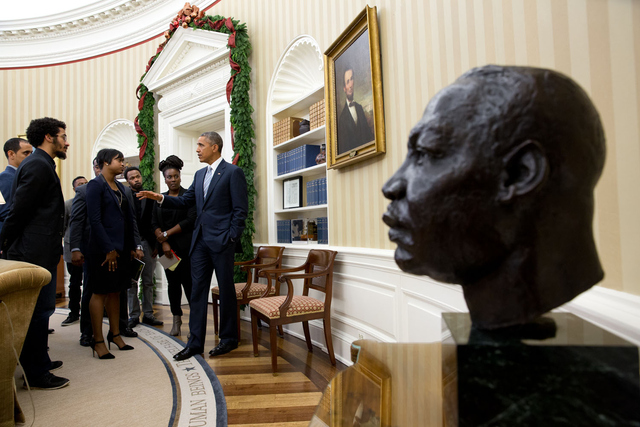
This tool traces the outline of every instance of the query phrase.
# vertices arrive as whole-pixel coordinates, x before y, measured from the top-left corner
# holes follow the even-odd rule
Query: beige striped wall
[[[118,119],[134,120],[137,114],[136,87],[149,59],[155,52],[159,41],[154,41],[122,51],[95,59],[58,66],[15,70],[0,70],[0,99],[1,107],[0,125],[2,142],[15,135],[23,134],[32,119],[47,116],[58,118],[66,123],[70,146],[67,159],[62,162],[62,173],[61,180],[65,197],[72,197],[71,182],[76,175],[92,176],[91,161],[91,150],[102,129],[112,121]],[[2,171],[7,164],[5,156],[0,156]]]
[[[254,50],[251,59],[253,70],[252,102],[255,108],[257,183],[259,194],[266,195],[266,133],[265,109],[269,84],[280,56],[294,37],[305,33],[315,38],[324,51],[366,5],[377,6],[381,40],[387,147],[387,154],[337,171],[329,171],[331,245],[393,249],[380,218],[387,207],[379,189],[404,159],[408,131],[421,115],[425,105],[436,92],[469,68],[489,63],[527,65],[549,67],[573,76],[592,96],[603,118],[608,140],[608,156],[604,174],[598,186],[595,224],[596,238],[607,276],[602,286],[640,295],[640,195],[636,188],[640,179],[639,101],[640,97],[640,2],[631,0],[354,0],[347,2],[340,0],[223,0],[208,13],[234,17],[248,24]],[[1,127],[8,136],[21,131],[31,117],[50,113],[68,121],[72,128],[72,142],[83,144],[78,157],[70,156],[63,175],[68,180],[77,172],[88,173],[86,153],[104,125],[117,117],[133,118],[136,111],[132,93],[145,62],[158,45],[156,41],[108,57],[76,64],[32,70],[0,72],[0,96],[3,107]],[[257,201],[255,242],[267,242],[267,196],[260,196]]]
[[[380,218],[387,206],[379,190],[405,157],[408,131],[421,115],[429,99],[468,68],[489,63],[541,66],[555,69],[572,76],[590,93],[603,118],[608,140],[608,156],[604,174],[597,188],[596,237],[606,273],[604,286],[640,295],[640,199],[640,145],[638,121],[640,93],[640,2],[631,0],[391,0],[315,1],[285,0],[258,2],[247,0],[225,0],[211,9],[216,13],[233,16],[248,23],[254,48],[252,57],[257,127],[258,166],[264,168],[266,124],[264,114],[268,86],[280,55],[295,36],[305,33],[313,36],[324,51],[366,5],[377,6],[381,40],[387,147],[387,155],[330,173],[330,241],[332,245],[393,249]],[[268,201],[259,199],[258,228],[264,230],[268,225],[264,216]],[[260,193],[266,194],[266,183],[260,180]],[[258,241],[266,241],[266,232],[258,237]]]

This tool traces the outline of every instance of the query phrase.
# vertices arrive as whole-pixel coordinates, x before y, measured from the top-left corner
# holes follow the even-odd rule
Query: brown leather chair
[[[234,265],[239,265],[247,274],[247,281],[243,283],[235,283],[237,302],[238,336],[239,341],[241,335],[240,320],[240,307],[244,304],[248,304],[251,300],[268,295],[277,295],[277,290],[278,286],[271,286],[271,283],[267,284],[257,283],[253,281],[254,276],[256,279],[262,270],[269,269],[281,269],[283,254],[285,248],[280,246],[259,246],[255,258],[251,260],[239,262],[235,262]],[[214,329],[216,336],[218,333],[218,324],[219,286],[212,287],[212,294],[214,325]]]
[[[268,324],[270,329],[270,341],[273,373],[277,372],[277,358],[276,327],[297,322],[302,322],[308,350],[313,351],[308,324],[309,320],[318,319],[323,319],[324,333],[328,352],[332,365],[336,364],[332,342],[330,318],[331,312],[333,269],[335,258],[338,252],[327,250],[310,250],[306,262],[301,266],[289,269],[263,270],[263,274],[275,279],[277,277],[278,282],[288,284],[287,296],[276,296],[260,298],[250,302],[254,355],[258,357],[257,330],[257,324],[258,318]],[[304,279],[302,296],[294,296],[293,279]],[[325,293],[324,302],[308,296],[311,289]],[[304,271],[304,273],[290,274],[298,271]]]

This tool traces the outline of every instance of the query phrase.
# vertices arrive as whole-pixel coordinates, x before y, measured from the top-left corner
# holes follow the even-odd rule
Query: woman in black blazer
[[[113,342],[122,350],[133,350],[132,346],[126,345],[120,336],[119,325],[119,294],[131,285],[131,261],[133,257],[142,258],[142,251],[135,251],[134,234],[134,218],[133,208],[122,184],[114,178],[124,170],[124,155],[116,149],[101,149],[96,158],[102,174],[87,184],[86,197],[87,213],[90,226],[89,250],[87,255],[89,287],[93,293],[90,302],[90,310],[94,339],[91,345],[94,353],[97,352],[100,359],[110,359],[114,358],[105,345],[102,328],[103,311],[105,307],[109,320],[109,331],[107,338],[109,345]]]
[[[152,214],[152,224],[157,240],[162,246],[162,253],[169,258],[173,258],[173,251],[181,260],[175,270],[165,269],[168,285],[168,292],[171,310],[173,317],[173,326],[170,333],[173,337],[181,334],[180,329],[182,322],[181,318],[183,313],[181,308],[182,292],[183,287],[188,302],[190,302],[192,285],[191,272],[191,266],[189,255],[193,228],[196,220],[197,214],[195,205],[190,208],[170,208],[154,203],[154,208]],[[181,185],[181,170],[184,162],[176,156],[172,155],[165,160],[160,162],[159,168],[163,175],[169,191],[162,194],[172,196],[180,196],[186,191]]]

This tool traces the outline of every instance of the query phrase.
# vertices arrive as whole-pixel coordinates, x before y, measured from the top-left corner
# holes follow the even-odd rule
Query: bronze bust
[[[406,160],[384,186],[382,192],[391,202],[382,220],[390,227],[389,238],[398,244],[394,258],[402,270],[416,274],[424,274],[440,281],[462,285],[473,326],[480,329],[493,329],[529,323],[548,311],[570,300],[603,279],[603,273],[592,234],[593,190],[601,174],[605,159],[605,138],[599,115],[586,93],[570,78],[555,71],[537,68],[488,65],[470,70],[440,92],[429,102],[421,119],[410,132]]]

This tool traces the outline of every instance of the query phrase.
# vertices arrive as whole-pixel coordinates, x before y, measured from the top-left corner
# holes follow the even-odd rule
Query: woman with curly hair
[[[168,285],[168,292],[171,310],[173,317],[173,324],[170,334],[175,337],[181,334],[180,330],[182,323],[181,317],[183,313],[181,308],[182,292],[183,287],[188,301],[190,302],[192,285],[191,272],[191,263],[189,257],[193,228],[195,223],[197,214],[195,205],[190,208],[170,208],[155,203],[152,215],[152,224],[157,240],[162,246],[162,253],[168,258],[174,258],[174,253],[181,259],[174,271],[165,269]],[[183,161],[175,155],[169,155],[166,160],[160,162],[159,167],[169,191],[162,194],[172,196],[181,196],[186,190],[181,185],[181,170],[183,166]]]

